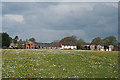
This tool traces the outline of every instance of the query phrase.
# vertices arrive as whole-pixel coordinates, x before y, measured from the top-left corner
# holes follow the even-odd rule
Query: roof
[[[39,43],[39,46],[46,47],[60,47],[61,45],[60,41],[59,43]]]
[[[19,41],[18,44],[25,44],[27,42],[25,41]]]
[[[49,43],[40,43],[37,45],[44,47],[48,47],[49,45]]]
[[[76,46],[76,43],[74,42],[65,42],[60,44],[70,46]]]
[[[18,44],[22,44],[31,43],[39,44],[37,42],[25,41],[19,41]]]

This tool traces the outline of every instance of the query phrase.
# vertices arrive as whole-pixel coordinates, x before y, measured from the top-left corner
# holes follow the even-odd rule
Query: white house
[[[90,49],[92,50],[95,50],[95,45],[90,45]]]
[[[97,45],[97,50],[100,51],[104,51],[104,46],[98,45]]]
[[[101,49],[101,51],[104,51],[104,46],[102,46]]]
[[[71,42],[66,42],[61,44],[61,48],[59,49],[77,49],[77,47],[75,43]]]
[[[113,45],[109,45],[109,51],[112,51],[114,47]]]

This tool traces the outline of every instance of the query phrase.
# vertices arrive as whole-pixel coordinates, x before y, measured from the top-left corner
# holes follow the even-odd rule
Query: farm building
[[[21,49],[36,49],[38,46],[36,42],[26,41],[20,41],[16,44],[13,42],[11,43],[9,47],[12,48],[18,48],[20,46]]]
[[[59,42],[46,43],[42,43],[32,42],[28,40],[29,41],[20,41],[16,44],[13,42],[11,43],[9,47],[15,49],[13,48],[18,48],[19,45],[19,48],[24,49],[77,49],[77,47],[76,43],[72,42],[73,41],[67,42],[61,42],[63,43]],[[83,50],[91,50],[106,51],[111,51],[115,48],[114,47],[113,45],[106,46],[98,45],[83,45]]]
[[[26,41],[20,41],[19,40],[18,45],[21,45],[21,49],[25,49],[25,47]]]
[[[12,40],[12,44],[11,42],[9,48],[17,48],[17,44],[15,44]]]
[[[90,50],[95,50],[95,45],[90,45]]]
[[[69,42],[62,43],[58,42],[59,43],[41,43],[37,46],[39,46],[39,49],[77,49],[77,47],[75,43]]]
[[[113,45],[106,46],[98,45],[84,45],[82,46],[86,49],[84,50],[92,50],[105,51],[112,51],[114,47]]]
[[[61,48],[59,49],[77,49],[77,47],[75,43],[73,42],[63,42],[65,43],[61,43]]]
[[[60,49],[61,45],[61,43],[59,42],[57,43],[39,43],[38,45],[40,50],[41,49]]]
[[[25,49],[36,49],[38,47],[37,43],[29,41],[25,43]]]

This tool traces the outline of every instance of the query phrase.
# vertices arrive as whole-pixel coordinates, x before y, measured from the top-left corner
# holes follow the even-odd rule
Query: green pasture
[[[118,78],[118,52],[112,51],[108,52],[94,51],[89,51],[71,50],[36,50],[14,49],[6,49],[2,50],[2,78]]]

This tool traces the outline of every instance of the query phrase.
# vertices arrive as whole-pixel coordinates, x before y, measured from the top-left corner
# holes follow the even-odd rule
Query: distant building
[[[21,49],[25,49],[25,47],[26,41],[20,41],[19,40],[18,45],[21,45]]]
[[[36,42],[32,42],[28,40],[29,41],[19,41],[18,44],[19,45],[23,46],[20,48],[25,49],[37,49],[38,48],[38,44]]]
[[[90,45],[90,50],[95,50],[95,45]]]
[[[101,51],[104,51],[104,46],[101,46]]]
[[[114,47],[113,45],[109,45],[109,51],[112,51]]]
[[[57,43],[42,43],[38,44],[40,50],[41,49],[60,49],[61,45],[61,43],[59,42]]]
[[[32,42],[28,40],[29,41],[25,43],[25,49],[36,49],[38,47],[37,43],[33,42]]]
[[[65,43],[61,43],[61,48],[59,49],[77,49],[77,47],[75,43],[73,42],[63,42]]]
[[[83,50],[90,50],[90,47],[92,46],[88,45],[83,45],[82,44]]]
[[[83,45],[84,49],[87,50],[92,50],[105,51],[112,51],[114,48],[114,46],[112,45],[107,46],[97,45]]]
[[[32,42],[28,40],[29,41],[19,41],[19,42],[15,44],[14,42],[11,43],[9,47],[10,48],[14,49],[14,48],[29,49],[77,49],[77,47],[76,43],[71,41],[69,42],[61,42],[63,43],[59,42],[46,43],[42,43]],[[85,50],[91,50],[106,51],[112,51],[114,48],[114,46],[112,45],[107,46],[97,45],[82,45],[84,51]]]
[[[12,44],[11,42],[9,48],[17,48],[17,45],[19,44],[15,44],[12,40]]]

